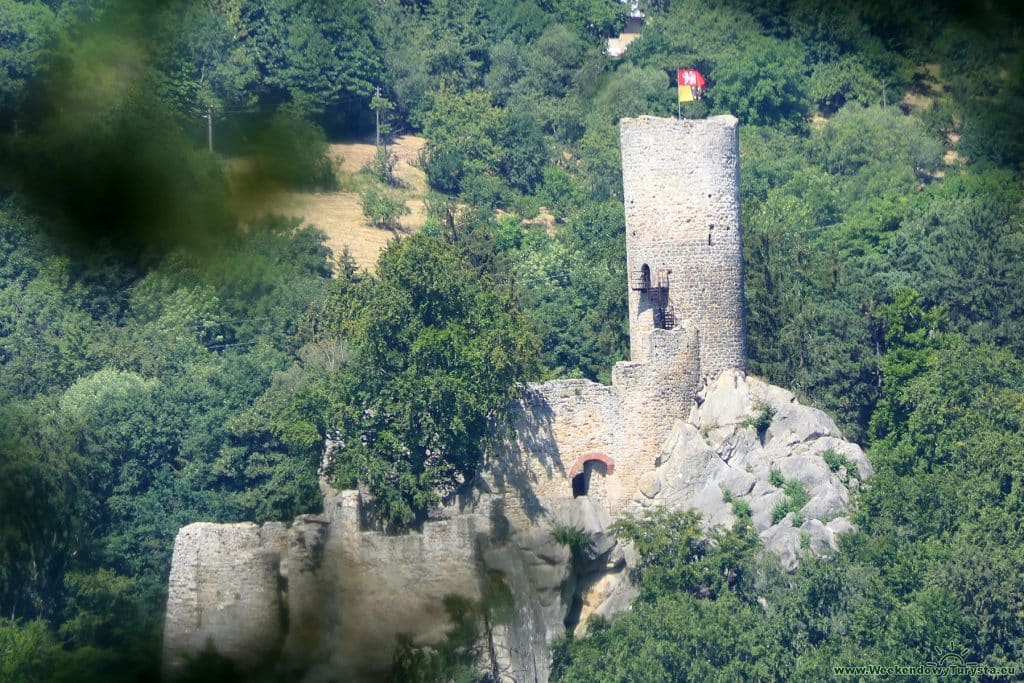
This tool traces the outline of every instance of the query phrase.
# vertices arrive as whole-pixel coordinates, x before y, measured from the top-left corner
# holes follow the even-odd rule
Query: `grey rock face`
[[[638,593],[629,578],[636,556],[609,531],[613,521],[600,496],[575,498],[538,491],[539,516],[504,516],[508,499],[482,492],[467,506],[441,510],[418,532],[390,536],[361,528],[360,494],[325,490],[324,515],[300,515],[289,528],[281,524],[194,524],[182,529],[176,541],[169,588],[164,645],[165,673],[173,679],[188,656],[200,653],[209,643],[244,669],[262,669],[272,662],[294,679],[312,682],[380,675],[388,667],[397,635],[407,634],[415,645],[429,646],[443,640],[450,626],[443,604],[449,594],[479,601],[487,576],[501,576],[517,600],[510,622],[494,626],[481,650],[491,652],[481,667],[498,670],[509,680],[547,681],[550,643],[569,627],[582,636],[591,615],[612,616],[629,608]],[[851,486],[872,473],[861,448],[842,440],[833,422],[820,411],[799,405],[790,393],[729,370],[702,392],[687,421],[677,420],[648,470],[639,476],[627,514],[651,507],[698,510],[707,526],[735,524],[739,500],[748,505],[753,526],[786,569],[794,569],[805,554],[828,555],[835,550],[837,536],[853,528],[845,514]],[[553,534],[561,526],[584,533],[588,543],[574,556]],[[796,510],[778,477],[805,490],[807,502]],[[761,435],[749,422],[767,404],[776,415]],[[843,456],[836,472],[823,459],[827,451]]]
[[[661,482],[657,472],[648,472],[641,476],[639,483],[639,489],[642,494],[648,498],[653,498],[661,491]]]
[[[774,418],[765,435],[766,444],[788,447],[804,442],[827,436],[840,436],[840,432],[832,420],[824,413],[819,410],[793,403],[788,403],[781,405],[773,405],[776,411]]]
[[[673,437],[657,468],[643,477],[663,484],[649,496],[650,487],[634,499],[634,509],[664,505],[676,509],[692,509],[700,512],[706,526],[731,525],[736,518],[732,501],[742,501],[750,508],[752,523],[768,549],[778,554],[786,569],[795,568],[802,553],[828,554],[836,548],[836,536],[853,528],[843,516],[849,501],[849,489],[871,474],[871,467],[860,447],[843,440],[833,421],[819,410],[799,404],[792,393],[749,377],[737,369],[724,372],[699,394],[687,420],[673,426]],[[832,471],[823,456],[828,450],[844,457],[856,472]],[[782,485],[775,485],[779,477],[789,486],[801,486],[808,499],[798,510]],[[753,425],[761,412],[767,410],[774,417],[760,435]]]

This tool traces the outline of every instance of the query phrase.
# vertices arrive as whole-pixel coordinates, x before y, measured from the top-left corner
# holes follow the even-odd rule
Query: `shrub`
[[[791,500],[787,497],[783,497],[774,507],[772,511],[772,524],[778,524],[791,510]]]
[[[785,480],[780,470],[773,467],[770,472],[769,480],[772,486],[779,488],[783,487],[785,483]]]
[[[394,152],[383,146],[377,146],[375,156],[364,166],[363,170],[374,176],[379,182],[392,187],[400,187],[402,184],[395,175],[395,168],[398,162],[398,157]]]
[[[731,501],[732,511],[737,518],[743,518],[750,519],[752,515],[752,509],[750,505],[747,501],[740,498],[736,498]]]
[[[339,187],[325,134],[320,127],[291,110],[282,110],[275,114],[256,135],[253,159],[253,181],[257,187],[274,186],[314,191],[335,190]]]
[[[584,531],[574,527],[560,526],[553,529],[553,536],[557,542],[568,547],[574,558],[581,556],[589,541],[588,537]]]
[[[794,510],[800,510],[809,502],[810,496],[803,483],[797,480],[790,480],[785,483],[783,490],[786,496],[791,500]]]
[[[772,483],[777,486],[775,476],[778,472],[778,479],[782,485],[784,495],[772,510],[772,524],[777,524],[790,512],[794,513],[792,521],[794,527],[802,525],[805,520],[805,516],[799,512],[811,499],[802,482],[795,480],[783,482],[781,474],[776,470],[772,470]]]
[[[376,225],[388,228],[395,228],[399,217],[410,213],[410,209],[403,200],[384,191],[381,191],[374,187],[368,187],[360,196],[364,216],[369,219]]]
[[[759,401],[754,405],[757,412],[754,416],[749,416],[741,422],[742,426],[754,427],[761,438],[770,425],[775,415],[775,409],[769,404],[763,401]]]
[[[843,454],[839,453],[830,447],[821,456],[831,471],[838,473],[841,468],[845,468],[848,477],[852,473],[858,472],[853,465]]]

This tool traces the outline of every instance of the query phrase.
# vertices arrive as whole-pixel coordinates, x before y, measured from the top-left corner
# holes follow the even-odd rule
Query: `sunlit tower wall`
[[[743,267],[738,178],[739,159],[737,118],[725,115],[696,120],[647,117],[621,119],[620,132],[624,193],[629,300],[630,350],[632,361],[646,361],[652,329],[696,329],[699,336],[700,379],[708,382],[729,368],[747,369],[743,295]]]

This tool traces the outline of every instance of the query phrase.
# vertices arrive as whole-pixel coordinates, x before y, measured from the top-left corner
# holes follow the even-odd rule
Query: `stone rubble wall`
[[[630,482],[625,488],[631,496],[635,488],[635,478],[650,466],[670,433],[672,422],[687,417],[694,397],[699,388],[701,363],[700,352],[700,334],[698,330],[689,327],[672,330],[653,330],[648,339],[647,362],[618,362],[612,372],[613,385],[624,395],[620,429],[631,456],[620,472]],[[620,499],[618,506],[608,511],[614,515],[618,513],[625,501]]]
[[[172,560],[164,639],[164,673],[169,680],[181,674],[188,658],[202,652],[208,643],[244,670],[259,670],[271,664],[285,669],[280,673],[301,672],[305,681],[350,680],[379,674],[389,669],[397,634],[411,634],[416,645],[433,644],[443,639],[451,625],[443,603],[448,594],[479,601],[481,594],[482,565],[479,556],[481,545],[490,534],[490,521],[486,516],[467,514],[425,523],[421,532],[392,535],[358,529],[359,492],[346,490],[325,499],[325,515],[302,515],[292,524],[192,524],[179,530]]]
[[[279,652],[285,634],[281,621],[282,608],[279,579],[286,556],[287,532],[285,525],[276,523],[259,526],[252,523],[230,524],[195,523],[182,528],[177,535],[169,580],[165,621],[163,661],[167,677],[174,677],[184,664],[184,655],[195,655],[203,651],[210,641],[219,653],[245,667],[258,667]]]
[[[573,498],[571,469],[580,457],[590,453],[606,454],[614,463],[614,471],[593,473],[589,480],[588,497],[602,506],[608,515],[615,516],[632,500],[640,475],[649,470],[669,434],[674,420],[686,418],[698,385],[698,335],[695,330],[655,330],[648,338],[647,361],[618,363],[613,370],[613,385],[602,385],[588,380],[560,380],[530,385],[515,410],[512,431],[496,441],[494,453],[485,466],[483,477],[491,491],[503,495],[506,516],[517,525],[526,525],[546,513],[552,504]]]
[[[515,405],[510,429],[496,435],[480,476],[482,488],[499,499],[500,513],[514,529],[525,529],[534,526],[547,515],[552,501],[572,499],[571,469],[580,455],[595,452],[608,454],[614,459],[620,444],[620,436],[617,432],[623,399],[617,388],[575,378],[529,385],[520,401]],[[604,476],[594,475],[591,481],[591,492],[595,499],[606,500],[609,494]]]

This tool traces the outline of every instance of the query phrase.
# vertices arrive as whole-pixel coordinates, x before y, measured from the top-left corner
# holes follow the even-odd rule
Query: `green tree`
[[[865,108],[855,104],[843,107],[811,141],[810,151],[818,162],[831,173],[850,176],[867,166],[879,163],[892,166],[899,165],[908,167],[919,174],[933,173],[939,167],[943,151],[941,144],[929,136],[918,123],[905,117],[895,108],[884,109],[880,107]]]
[[[352,103],[359,100],[364,107],[373,93],[374,81],[369,75],[381,71],[381,55],[375,43],[371,4],[360,0],[342,5],[295,0],[263,0],[243,3],[241,20],[252,45],[267,93],[263,100],[272,103],[291,101],[303,112],[323,117],[330,122],[352,110]]]
[[[424,120],[424,132],[428,139],[424,154],[424,167],[432,184],[441,191],[452,193],[458,192],[469,164],[476,164],[481,170],[493,167],[495,161],[500,155],[496,138],[503,124],[501,111],[492,105],[489,94],[483,91],[474,91],[463,96],[455,95],[441,99]]]
[[[381,255],[376,276],[359,283],[360,308],[342,325],[351,330],[357,360],[343,369],[343,393],[338,398],[336,423],[344,444],[335,456],[336,477],[341,485],[363,482],[374,495],[383,517],[394,524],[406,524],[424,512],[426,508],[474,477],[481,461],[485,439],[507,409],[519,383],[532,373],[536,347],[520,316],[507,306],[506,297],[481,286],[461,253],[441,239],[415,236],[392,244]]]
[[[847,57],[837,61],[819,63],[814,66],[807,85],[808,95],[811,100],[824,115],[832,115],[848,102],[856,102],[864,106],[878,103],[881,98],[879,83],[856,58]]]
[[[13,683],[28,683],[45,679],[52,675],[53,661],[59,647],[53,640],[42,620],[19,622],[0,618],[0,676],[4,680]]]
[[[617,34],[625,24],[628,17],[628,10],[619,4],[602,0],[543,0],[542,5],[554,13],[560,22],[573,27],[579,32],[595,40]]]
[[[204,2],[172,3],[159,18],[160,30],[170,39],[153,41],[157,71],[157,87],[166,101],[173,102],[176,110],[189,122],[199,116],[213,117],[208,123],[211,128],[221,116],[250,108],[256,103],[260,76],[253,47],[244,37],[246,32],[242,24],[242,2],[227,0],[212,0]]]
[[[55,31],[55,17],[53,11],[42,2],[5,2],[0,7],[0,31],[4,36],[0,49],[0,118],[6,126],[12,124],[17,118],[27,95],[27,83],[37,76],[48,54]]]
[[[700,516],[692,512],[668,512],[660,509],[637,518],[625,517],[617,522],[613,528],[617,536],[632,542],[640,558],[640,566],[634,575],[642,586],[642,595],[645,600],[653,600],[660,596],[687,593],[703,598],[719,595],[746,579],[745,573],[752,571],[751,557],[759,544],[756,534],[748,521],[740,519],[730,532],[705,535],[700,523]]]
[[[364,216],[369,219],[377,226],[393,229],[398,227],[397,221],[401,216],[409,214],[411,210],[402,199],[386,191],[373,187],[369,187],[361,193],[360,200]]]
[[[46,401],[38,400],[31,403],[11,403],[0,406],[0,511],[0,607],[11,618],[52,618],[57,607],[63,573],[70,565],[76,552],[86,542],[97,501],[87,486],[87,464],[75,454],[61,432],[45,417]]]
[[[732,113],[745,123],[756,125],[777,125],[784,129],[799,130],[808,111],[808,96],[806,90],[806,56],[799,45],[761,36],[753,36],[734,46],[729,52],[716,59],[708,96],[709,103],[713,110]]]
[[[523,53],[524,68],[522,90],[530,95],[538,94],[548,97],[565,97],[584,74],[582,70],[586,62],[588,47],[584,40],[561,24],[555,24],[548,27]]]
[[[339,186],[326,136],[322,128],[308,119],[295,106],[283,106],[263,123],[252,130],[248,162],[242,171],[234,176],[235,194],[240,201],[260,201],[266,193],[290,189],[310,191],[326,191],[337,190]]]
[[[907,274],[908,283],[920,292],[927,306],[943,305],[948,311],[952,328],[979,342],[993,342],[1021,352],[1024,348],[1024,332],[1021,328],[1022,311],[1020,298],[1015,294],[1024,282],[1022,263],[1024,236],[1019,218],[1022,194],[1012,175],[1006,172],[956,175],[931,188],[922,196],[888,250],[896,269]]]
[[[158,621],[142,601],[137,581],[118,575],[106,569],[101,569],[93,574],[69,573],[64,577],[68,596],[64,608],[68,616],[58,631],[67,644],[75,646],[93,646],[110,649],[121,648],[129,649],[132,643],[138,648]]]
[[[616,523],[616,534],[633,542],[641,559],[635,576],[642,593],[631,611],[608,622],[596,617],[589,622],[589,635],[583,639],[566,638],[554,646],[553,679],[566,681],[625,680],[691,681],[704,680],[780,680],[793,665],[796,653],[781,647],[783,633],[765,610],[755,602],[754,578],[761,569],[754,555],[760,543],[748,522],[741,521],[731,532],[716,531],[706,537],[695,514],[659,510],[635,519],[625,518]]]

